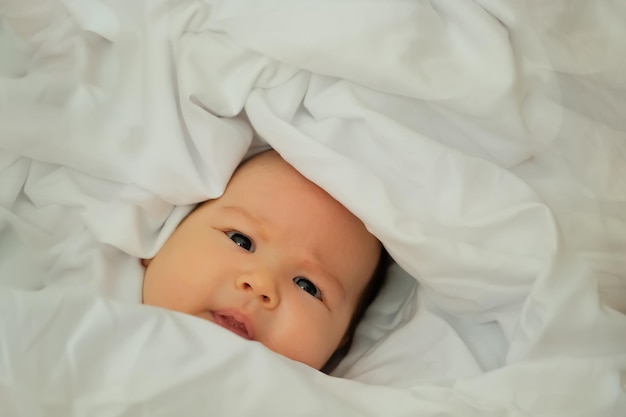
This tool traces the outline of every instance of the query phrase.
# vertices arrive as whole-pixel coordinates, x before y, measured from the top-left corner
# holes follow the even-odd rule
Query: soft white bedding
[[[625,5],[618,1],[451,1],[365,0],[83,1],[0,0],[0,416],[274,415],[401,416],[626,416],[626,23]],[[240,159],[267,144],[356,214],[379,237],[396,260],[389,283],[359,329],[354,349],[331,377],[288,360],[200,319],[139,305],[142,269],[136,258],[152,256],[195,202],[218,196]]]

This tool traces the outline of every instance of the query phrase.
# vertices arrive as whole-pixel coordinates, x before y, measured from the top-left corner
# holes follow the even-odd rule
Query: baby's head
[[[144,278],[143,303],[194,315],[218,324],[245,338],[258,341],[275,352],[318,369],[329,371],[348,350],[356,326],[368,304],[372,301],[382,281],[384,252],[379,241],[367,231],[363,223],[327,193],[304,177],[272,150],[251,158],[237,169],[221,197],[201,204],[183,220],[154,258],[143,263],[147,266]]]

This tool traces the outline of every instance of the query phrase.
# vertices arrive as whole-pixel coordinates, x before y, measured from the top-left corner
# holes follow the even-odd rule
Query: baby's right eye
[[[255,248],[251,239],[239,232],[235,231],[230,231],[225,233],[234,243],[249,252],[254,252]]]

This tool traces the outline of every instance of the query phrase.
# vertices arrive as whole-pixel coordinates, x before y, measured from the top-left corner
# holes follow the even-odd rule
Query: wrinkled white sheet
[[[626,414],[626,316],[626,250],[626,6],[620,1],[498,1],[318,0],[194,1],[0,0],[0,416],[252,415],[423,416],[620,416]],[[136,259],[153,255],[193,203],[220,195],[238,161],[267,142],[286,159],[362,218],[419,286],[394,269],[393,279],[360,328],[355,348],[332,378],[287,360],[199,319],[138,305],[142,270]]]

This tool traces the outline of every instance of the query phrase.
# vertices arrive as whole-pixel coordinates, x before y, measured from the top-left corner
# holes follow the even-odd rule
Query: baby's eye
[[[241,233],[234,231],[230,231],[225,233],[235,244],[241,247],[249,252],[254,252],[255,248],[253,243],[251,239]]]
[[[303,277],[294,277],[293,282],[305,291],[311,295],[323,301],[322,293],[320,289],[308,279]]]

